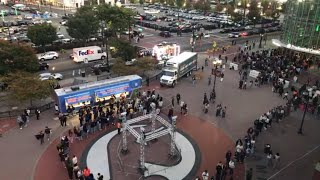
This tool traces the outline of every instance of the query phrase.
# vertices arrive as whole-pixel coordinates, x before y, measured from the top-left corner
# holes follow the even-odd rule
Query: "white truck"
[[[165,66],[162,71],[162,76],[160,79],[160,85],[162,86],[166,85],[167,86],[175,87],[177,83],[178,79],[179,79],[184,76],[188,76],[191,75],[192,71],[197,69],[197,61],[198,57],[197,53],[191,52],[184,52],[179,55],[167,61]]]
[[[102,60],[106,58],[106,52],[103,52],[101,48],[98,46],[91,46],[87,47],[75,48],[73,50],[72,57],[73,61],[78,62],[84,62],[86,63],[90,61],[97,60]]]

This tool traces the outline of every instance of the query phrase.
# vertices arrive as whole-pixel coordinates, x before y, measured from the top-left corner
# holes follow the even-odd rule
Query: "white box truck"
[[[72,55],[73,61],[78,62],[84,62],[86,63],[90,61],[97,60],[102,60],[106,58],[106,52],[103,52],[101,48],[98,46],[91,46],[87,47],[75,48],[74,47]]]
[[[165,66],[162,71],[162,76],[160,79],[160,85],[163,86],[165,85],[173,87],[177,84],[178,79],[179,79],[184,76],[188,76],[191,75],[192,71],[197,69],[197,61],[198,57],[197,53],[191,52],[184,52],[179,55],[167,61]]]

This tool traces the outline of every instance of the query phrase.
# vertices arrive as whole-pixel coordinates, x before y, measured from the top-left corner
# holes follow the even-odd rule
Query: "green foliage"
[[[8,74],[4,79],[4,82],[8,83],[8,85],[12,97],[20,102],[23,102],[29,100],[31,101],[36,99],[40,99],[47,98],[53,92],[52,83],[51,81],[41,81],[38,76],[38,75],[26,72],[20,71],[17,72]]]
[[[111,53],[116,57],[120,57],[122,60],[127,61],[131,60],[131,59],[135,58],[136,54],[134,47],[128,42],[123,40],[118,39],[114,39],[111,43],[111,47],[115,47],[114,48]]]
[[[144,0],[139,0],[139,4],[142,5],[144,4]]]
[[[230,15],[232,16],[232,20],[235,22],[240,22],[242,20],[242,16],[244,16],[240,13],[238,12],[234,12]]]
[[[152,70],[156,67],[157,63],[155,60],[149,57],[144,57],[136,60],[132,66],[125,65],[125,61],[124,61],[121,59],[117,59],[115,64],[112,67],[113,74],[114,73],[118,75],[128,75],[135,74],[144,75],[145,72],[151,70]]]
[[[85,41],[91,37],[91,36],[96,34],[99,28],[99,21],[95,18],[95,11],[91,8],[93,7],[83,6],[77,12],[74,17],[71,17],[68,21],[66,25],[67,27],[67,31],[70,36],[76,39],[83,41]]]
[[[176,6],[180,8],[183,7],[183,6],[185,2],[185,0],[176,0]]]
[[[210,4],[210,2],[208,1],[196,1],[198,2],[194,3],[193,7],[198,10],[207,11],[209,11],[211,9]]]
[[[253,0],[254,1],[251,1],[249,9],[248,7],[249,13],[247,14],[248,20],[249,18],[252,22],[256,23],[259,18],[260,20],[260,9],[257,7],[258,5],[257,1]]]
[[[236,13],[234,12],[235,10],[234,6],[233,6],[229,4],[226,6],[226,12],[227,14],[232,16],[232,14]]]
[[[224,6],[220,3],[218,3],[215,8],[215,11],[218,12],[222,12],[224,8]]]
[[[38,25],[30,26],[28,29],[27,33],[27,37],[35,44],[41,46],[45,46],[46,44],[50,44],[55,40],[57,39],[56,30],[57,29],[50,24],[40,24]]]
[[[118,75],[121,76],[134,74],[138,74],[139,70],[137,66],[129,66],[125,65],[125,61],[121,59],[117,59],[115,63],[114,63],[112,67],[112,71],[113,73]]]
[[[35,72],[37,71],[39,67],[37,58],[32,48],[31,47],[23,46],[18,44],[10,43],[6,41],[0,41],[0,75],[4,75],[8,73],[13,72],[17,70],[21,70],[29,72]]]
[[[193,7],[190,1],[186,0],[186,4],[185,8],[188,9],[194,8]]]
[[[124,8],[115,6],[112,6],[105,4],[97,7],[96,15],[97,15],[98,20],[99,20],[105,23],[104,26],[106,27],[114,34],[117,32],[126,30],[130,26],[134,24],[133,14],[134,16],[134,14],[131,9]]]

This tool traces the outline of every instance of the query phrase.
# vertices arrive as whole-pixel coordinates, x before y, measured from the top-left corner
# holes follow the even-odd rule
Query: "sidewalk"
[[[312,179],[314,169],[314,165],[320,158],[320,142],[318,128],[320,125],[320,120],[309,114],[306,115],[303,131],[305,135],[298,135],[297,133],[302,117],[302,111],[298,111],[296,112],[292,112],[289,117],[288,117],[278,124],[277,123],[273,123],[271,128],[265,131],[257,138],[256,149],[256,157],[250,157],[246,159],[246,169],[253,168],[254,172],[253,175],[253,179],[261,180],[266,179],[275,179],[284,180],[289,179],[291,180]],[[273,154],[280,153],[281,160],[278,168],[268,167],[267,166],[266,154],[263,153],[265,143],[266,144],[270,144]]]
[[[47,140],[44,145],[40,145],[40,141],[36,140],[35,136],[40,130],[44,130],[45,126],[52,128],[52,140],[60,136],[61,133],[71,127],[60,127],[60,122],[54,119],[54,110],[52,109],[42,113],[40,116],[40,120],[38,121],[32,116],[27,127],[21,130],[17,127],[10,130],[5,133],[1,139],[0,144],[1,149],[0,150],[1,158],[3,166],[1,168],[0,179],[6,179],[33,180],[32,176],[36,162],[44,151],[48,146],[51,141],[48,144]]]

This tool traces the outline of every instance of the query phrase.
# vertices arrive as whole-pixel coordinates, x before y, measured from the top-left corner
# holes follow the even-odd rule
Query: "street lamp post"
[[[247,4],[247,0],[245,0],[244,4],[243,5],[244,9],[243,14],[243,26],[245,26],[246,10]]]
[[[256,17],[253,17],[254,28],[256,25]]]
[[[309,99],[309,95],[307,91],[304,91],[303,94],[304,111],[301,122],[300,127],[298,131],[298,134],[302,135],[303,133],[302,129],[303,129],[304,122],[306,113],[308,109]]]

